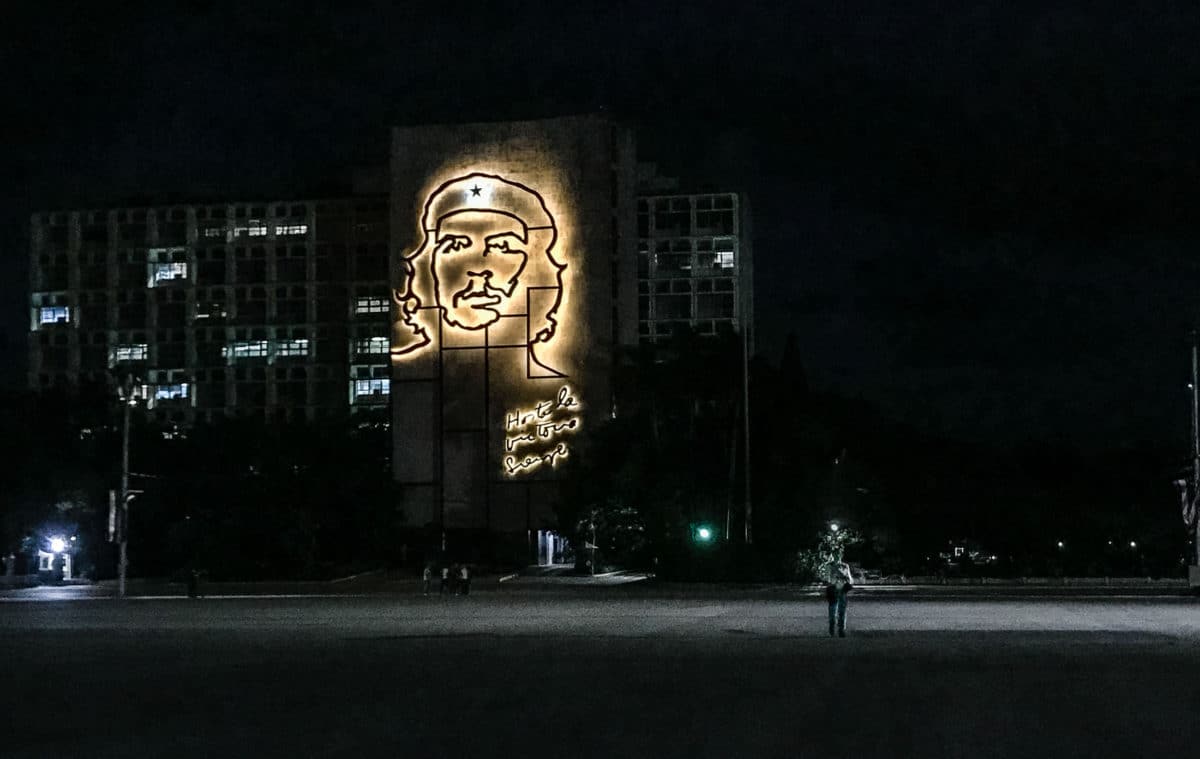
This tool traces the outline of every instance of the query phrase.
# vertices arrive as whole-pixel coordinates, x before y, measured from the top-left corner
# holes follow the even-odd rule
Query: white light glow
[[[51,551],[54,553],[60,553],[65,549],[66,545],[65,541],[60,537],[53,537],[50,542]]]
[[[62,323],[69,322],[70,318],[69,307],[63,306],[54,306],[50,307],[44,307],[40,309],[39,320],[41,324]]]

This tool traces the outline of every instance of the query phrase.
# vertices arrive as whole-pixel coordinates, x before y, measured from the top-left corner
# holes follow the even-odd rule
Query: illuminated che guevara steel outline
[[[559,328],[557,312],[563,301],[563,273],[568,267],[556,259],[557,226],[541,195],[529,187],[493,174],[475,172],[443,182],[426,200],[421,219],[423,239],[420,245],[403,259],[405,282],[394,294],[401,316],[395,327],[391,347],[392,360],[399,361],[418,355],[432,343],[431,331],[438,328],[474,332],[487,329],[506,317],[526,317],[523,344],[504,345],[488,342],[486,347],[526,347],[526,378],[566,377],[541,361],[536,354],[538,344],[548,344]],[[534,294],[553,291],[553,298],[548,307]],[[526,294],[522,305],[516,291],[522,286]],[[509,310],[524,305],[524,312]]]

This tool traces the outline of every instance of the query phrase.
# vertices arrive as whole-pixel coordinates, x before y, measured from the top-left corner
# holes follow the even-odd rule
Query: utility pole
[[[591,513],[590,529],[591,537],[591,559],[590,563],[591,569],[591,575],[594,576],[596,572],[596,551],[597,547],[596,540],[596,516],[597,512],[594,508]]]
[[[1191,363],[1192,375],[1191,379],[1192,413],[1192,449],[1193,471],[1190,507],[1185,502],[1184,517],[1185,521],[1192,530],[1194,569],[1190,570],[1190,575],[1200,575],[1200,515],[1196,504],[1200,501],[1200,351],[1196,330],[1191,331]],[[1195,580],[1200,583],[1200,576]]]
[[[741,326],[742,336],[743,397],[744,473],[744,543],[749,544],[753,543],[752,520],[751,485],[750,405],[748,360],[749,356],[748,344],[749,336],[749,314],[742,298],[743,303],[742,308],[743,313]]]
[[[120,522],[118,576],[118,596],[123,599],[126,595],[128,523],[129,501],[131,496],[129,489],[129,433],[131,409],[133,402],[133,377],[127,373],[121,394],[123,411],[121,477],[119,494]]]

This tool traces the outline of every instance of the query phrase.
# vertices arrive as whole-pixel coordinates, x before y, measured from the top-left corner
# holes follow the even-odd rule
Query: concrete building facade
[[[554,527],[553,507],[560,471],[580,454],[580,440],[612,411],[611,372],[617,349],[636,344],[635,163],[633,134],[603,117],[572,117],[545,121],[408,128],[393,130],[391,217],[398,283],[396,321],[392,340],[394,473],[404,490],[409,521],[450,531],[484,531],[523,540]]]
[[[637,205],[638,336],[642,343],[660,342],[683,326],[703,335],[746,332],[753,352],[753,260],[748,201],[744,195],[732,192],[681,193],[675,181],[646,175],[644,168]]]
[[[160,422],[185,425],[239,415],[272,421],[313,419],[372,410],[391,424],[393,477],[403,488],[406,520],[413,528],[506,535],[520,542],[541,535],[528,551],[552,558],[556,482],[580,453],[586,434],[615,412],[611,373],[620,350],[662,340],[683,326],[702,334],[752,331],[754,277],[746,197],[730,192],[687,193],[637,163],[633,132],[602,115],[528,121],[394,128],[385,188],[374,194],[329,199],[181,204],[39,213],[31,219],[29,387],[54,392],[91,384],[113,389],[126,376],[136,377],[149,413]]]
[[[389,311],[387,202],[383,196],[320,200],[205,204],[39,213],[31,219],[29,387],[46,390],[115,383],[127,375],[137,378],[151,414],[160,421],[187,424],[229,416],[258,416],[267,420],[310,419],[363,407],[387,405]]]

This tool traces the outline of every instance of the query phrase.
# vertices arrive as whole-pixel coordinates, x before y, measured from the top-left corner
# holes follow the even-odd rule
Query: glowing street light
[[[710,540],[712,536],[712,532],[709,528],[705,527],[700,527],[697,531],[697,536],[701,541],[706,541]]]
[[[1057,542],[1057,547],[1061,550],[1064,546],[1064,542],[1060,540],[1060,541]]]
[[[52,552],[57,554],[63,552],[66,546],[66,543],[63,538],[56,536],[50,540],[50,547]]]
[[[830,524],[830,528],[831,532],[837,533],[840,528],[837,522],[833,522]]]
[[[1130,541],[1129,546],[1132,549],[1136,549],[1137,545],[1136,541]]]

